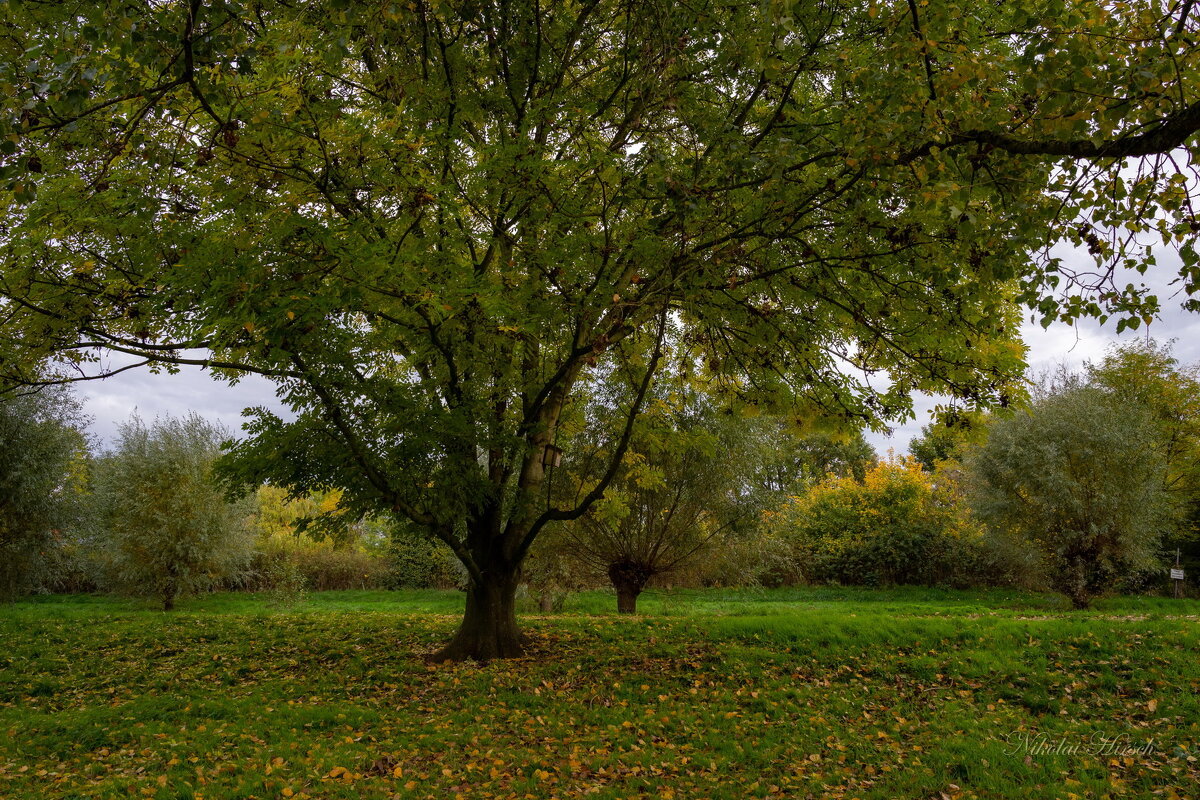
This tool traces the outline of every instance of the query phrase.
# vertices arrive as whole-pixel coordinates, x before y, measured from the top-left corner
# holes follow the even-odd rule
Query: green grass
[[[1056,597],[1003,591],[814,589],[649,592],[636,619],[615,616],[611,594],[573,596],[563,614],[526,617],[535,655],[506,663],[430,666],[420,658],[452,633],[463,597],[455,592],[330,592],[286,611],[255,595],[221,594],[189,601],[169,616],[143,602],[91,597],[46,597],[0,608],[0,798],[126,797],[209,798],[699,797],[1022,798],[1197,796],[1200,780],[1200,601],[1113,597],[1086,614],[1071,611]]]

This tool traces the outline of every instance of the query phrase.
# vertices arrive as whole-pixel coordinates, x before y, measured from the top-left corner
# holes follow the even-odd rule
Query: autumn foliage
[[[867,470],[861,482],[849,477],[831,477],[788,502],[771,520],[789,542],[797,578],[808,581],[874,585],[907,584],[965,584],[979,581],[987,573],[983,536],[948,482],[939,482],[913,459],[901,458],[880,462]]]

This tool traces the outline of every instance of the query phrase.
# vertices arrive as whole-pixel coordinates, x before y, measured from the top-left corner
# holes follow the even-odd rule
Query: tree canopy
[[[966,449],[986,438],[987,427],[990,421],[988,414],[981,412],[961,413],[953,409],[949,409],[932,422],[922,426],[920,434],[908,444],[909,453],[928,472],[935,472],[941,462],[957,461],[962,458]]]
[[[1035,545],[1049,565],[1051,583],[1070,598],[1076,608],[1088,608],[1092,597],[1110,587],[1115,579],[1154,566],[1163,527],[1170,519],[1170,507],[1153,423],[1147,410],[1124,403],[1094,387],[1077,385],[1046,396],[1028,408],[993,421],[986,442],[969,455],[967,471],[971,499],[979,518],[1000,530],[1014,533]]]
[[[1118,403],[1143,411],[1149,415],[1156,431],[1156,449],[1165,467],[1164,481],[1167,488],[1176,498],[1179,505],[1184,506],[1200,501],[1200,364],[1181,365],[1173,354],[1171,344],[1148,340],[1132,342],[1112,348],[1098,363],[1088,364],[1087,375],[1090,383],[1113,394]]]
[[[166,611],[174,609],[177,598],[211,588],[245,570],[250,558],[253,535],[248,525],[249,506],[227,502],[212,474],[225,432],[194,414],[180,419],[158,419],[148,427],[136,416],[121,426],[114,447],[96,463],[94,511],[103,530],[104,566],[109,583],[132,594],[156,598]]]
[[[87,437],[82,431],[87,421],[76,398],[61,389],[48,389],[37,393],[0,398],[0,599],[11,599],[38,585],[50,550],[63,530],[78,522],[87,481]]]
[[[670,391],[658,391],[643,415],[621,468],[602,499],[565,531],[563,544],[573,557],[609,579],[617,593],[618,611],[634,613],[638,596],[652,579],[672,572],[755,525],[772,492],[761,486],[764,468],[783,458],[771,451],[784,444],[788,435],[773,418],[743,419],[723,412],[693,388],[669,382]],[[583,473],[566,483],[588,486],[600,477],[586,474],[609,461],[603,451],[620,437],[601,422],[571,441],[572,456],[562,466]]]
[[[252,371],[272,378],[297,417],[287,422],[261,409],[236,453],[241,476],[309,489],[341,488],[347,508],[385,509],[413,520],[452,547],[471,575],[467,617],[446,657],[520,653],[511,601],[523,555],[546,524],[582,516],[611,482],[667,343],[730,403],[788,406],[798,416],[834,414],[879,426],[910,413],[912,390],[949,391],[975,405],[1002,402],[1022,370],[1016,302],[1048,319],[1114,315],[1131,325],[1157,310],[1156,298],[1112,280],[1122,266],[1145,267],[1139,234],[1180,242],[1187,291],[1199,281],[1185,150],[1200,123],[1191,2],[880,3],[691,3],[430,1],[396,4],[105,0],[89,4],[10,2],[0,7],[0,188],[7,211],[0,239],[0,375],[19,383],[67,380],[128,368],[94,360],[114,351],[157,369],[199,364],[226,381]],[[601,479],[568,507],[546,502],[544,456],[589,374],[616,369],[636,382],[622,439]],[[1098,274],[1071,274],[1047,249],[1060,240],[1089,247]]]

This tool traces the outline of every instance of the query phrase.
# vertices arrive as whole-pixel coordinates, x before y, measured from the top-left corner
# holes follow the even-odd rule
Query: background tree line
[[[838,584],[1013,585],[1061,591],[1079,608],[1110,586],[1129,591],[1163,588],[1163,567],[1178,549],[1189,568],[1197,564],[1200,514],[1200,369],[1177,363],[1169,347],[1147,340],[1117,347],[1078,374],[1060,370],[1032,384],[1028,401],[991,415],[946,413],[911,444],[912,457],[879,460],[859,432],[802,432],[785,418],[733,414],[678,375],[658,388],[604,498],[581,520],[555,525],[532,553],[522,577],[528,603],[544,611],[557,609],[570,591],[609,585],[622,612],[635,612],[637,596],[648,586]],[[151,596],[169,610],[180,596],[216,589],[268,590],[291,602],[313,589],[463,587],[468,578],[449,549],[392,520],[355,515],[336,490],[304,494],[271,485],[244,487],[236,500],[219,463],[227,433],[197,417],[125,422],[111,446],[100,450],[83,431],[86,420],[70,394],[57,390],[6,399],[0,406],[5,445],[0,451],[0,547],[4,547],[3,593],[104,590]],[[549,485],[585,490],[599,465],[607,464],[630,387],[594,385],[593,417],[568,422],[549,468]],[[553,471],[570,474],[557,484]]]

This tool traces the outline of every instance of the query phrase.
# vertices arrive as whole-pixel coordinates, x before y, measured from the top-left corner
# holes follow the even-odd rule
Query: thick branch
[[[605,474],[581,501],[572,509],[549,508],[535,520],[516,552],[514,562],[519,564],[543,527],[551,521],[571,521],[580,518],[601,498],[616,476],[632,438],[635,424],[661,358],[670,306],[664,306],[659,322],[654,350],[627,418],[626,423]]]
[[[1195,102],[1144,131],[1098,142],[1086,139],[1022,138],[1001,132],[985,130],[971,130],[955,135],[947,142],[927,142],[901,155],[897,163],[906,164],[928,155],[933,148],[944,148],[973,143],[981,144],[1016,155],[1045,155],[1092,160],[1096,159],[1138,157],[1167,153],[1182,146],[1200,130],[1200,102]]]

